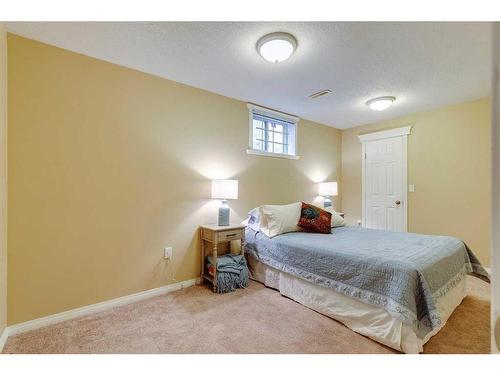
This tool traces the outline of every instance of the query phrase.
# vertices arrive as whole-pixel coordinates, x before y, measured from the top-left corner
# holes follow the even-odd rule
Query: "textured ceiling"
[[[403,23],[275,22],[78,22],[8,22],[7,27],[10,32],[70,50],[238,99],[263,105],[338,128],[346,128],[487,96],[490,92],[490,23]],[[279,64],[272,64],[262,59],[256,52],[255,43],[265,33],[283,31],[293,34],[298,39],[298,49],[289,60]],[[385,95],[397,96],[394,106],[383,112],[375,112],[364,106],[367,99]],[[328,87],[332,94],[313,100],[307,96]]]

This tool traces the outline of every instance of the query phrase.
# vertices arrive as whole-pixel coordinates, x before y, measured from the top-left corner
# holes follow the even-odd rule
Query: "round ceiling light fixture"
[[[279,32],[268,34],[259,39],[257,43],[257,50],[262,57],[269,62],[276,63],[287,60],[297,48],[297,41],[295,37],[289,33]]]
[[[389,108],[393,103],[396,99],[394,96],[382,96],[384,97],[379,97],[371,99],[366,102],[366,104],[370,109],[378,111],[382,111]]]

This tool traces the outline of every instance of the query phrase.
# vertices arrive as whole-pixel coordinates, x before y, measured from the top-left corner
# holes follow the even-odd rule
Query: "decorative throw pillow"
[[[331,218],[332,214],[320,208],[313,205],[302,202],[301,213],[298,225],[304,231],[308,232],[323,233],[327,234],[331,233]]]

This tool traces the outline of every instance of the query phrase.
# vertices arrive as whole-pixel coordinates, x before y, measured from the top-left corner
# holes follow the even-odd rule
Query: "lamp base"
[[[227,204],[227,200],[222,200],[219,208],[218,215],[218,225],[221,226],[229,226],[230,216],[230,210]]]
[[[327,208],[332,207],[332,200],[328,197],[324,197],[324,208]]]

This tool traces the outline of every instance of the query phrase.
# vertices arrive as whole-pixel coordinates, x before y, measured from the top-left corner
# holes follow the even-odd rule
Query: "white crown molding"
[[[8,333],[8,329],[6,326],[0,336],[0,353],[1,355],[4,346],[6,342],[9,335]]]
[[[165,294],[199,284],[200,278],[196,278],[160,287],[102,302],[74,309],[48,316],[28,321],[10,326],[5,329],[4,334],[6,337],[36,329],[51,325],[72,319],[78,318],[90,314],[100,312],[116,307],[132,303],[153,297]]]
[[[401,136],[409,135],[411,132],[412,126],[406,126],[402,127],[388,130],[359,135],[358,137],[361,142],[390,138]]]

